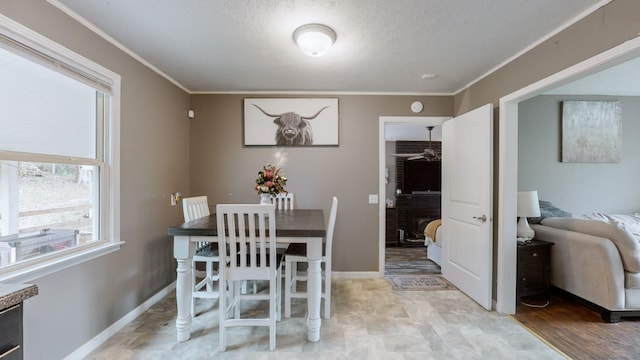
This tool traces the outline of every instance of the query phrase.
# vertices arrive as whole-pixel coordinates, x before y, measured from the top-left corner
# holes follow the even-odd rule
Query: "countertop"
[[[0,309],[4,309],[12,306],[22,302],[38,294],[38,289],[36,285],[30,284],[0,284]]]

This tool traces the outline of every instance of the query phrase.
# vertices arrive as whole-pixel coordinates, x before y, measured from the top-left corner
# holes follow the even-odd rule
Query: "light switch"
[[[369,194],[369,204],[378,204],[378,195],[376,194]]]

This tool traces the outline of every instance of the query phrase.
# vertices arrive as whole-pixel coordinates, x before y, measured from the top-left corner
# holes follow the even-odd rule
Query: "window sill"
[[[119,250],[125,242],[112,242],[110,243],[102,244],[78,250],[68,254],[62,253],[58,256],[45,257],[39,261],[31,261],[20,264],[13,265],[5,269],[0,270],[0,283],[27,283],[34,280],[99,257]]]

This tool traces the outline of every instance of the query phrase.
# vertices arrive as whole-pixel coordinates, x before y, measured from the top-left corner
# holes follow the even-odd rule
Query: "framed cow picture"
[[[244,98],[244,117],[243,130],[244,146],[337,146],[339,130],[338,121],[338,98]]]

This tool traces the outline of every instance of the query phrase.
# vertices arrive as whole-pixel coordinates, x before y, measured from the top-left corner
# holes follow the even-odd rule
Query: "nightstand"
[[[534,239],[528,245],[517,245],[517,277],[516,300],[518,304],[522,297],[541,294],[545,296],[546,300],[550,300],[550,251],[553,243]]]

